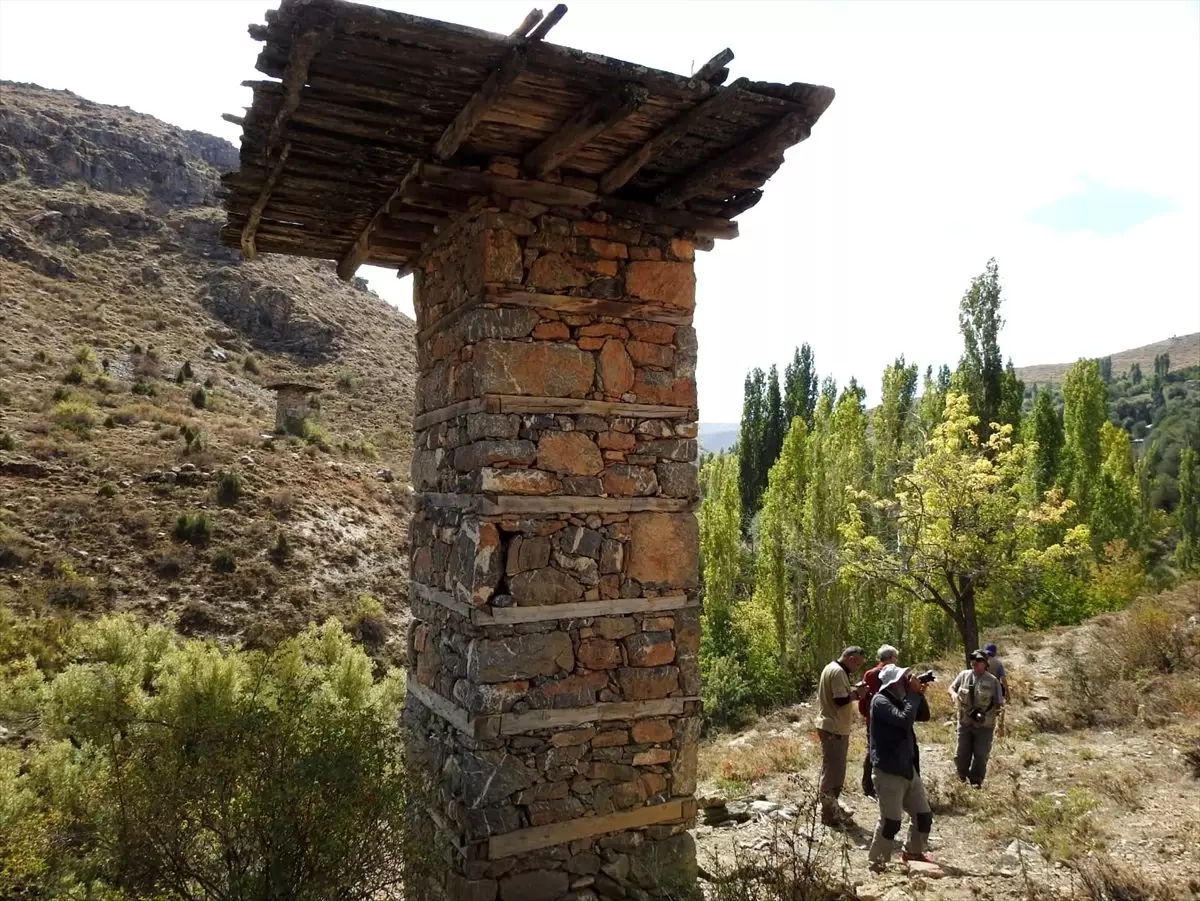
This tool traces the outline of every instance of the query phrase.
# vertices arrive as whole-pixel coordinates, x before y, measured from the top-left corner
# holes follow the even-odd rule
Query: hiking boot
[[[933,864],[937,862],[925,852],[918,853],[903,851],[901,857],[904,862],[919,862]]]
[[[887,868],[887,863],[884,861],[874,861],[870,863],[868,868],[870,872],[878,874],[886,872]]]

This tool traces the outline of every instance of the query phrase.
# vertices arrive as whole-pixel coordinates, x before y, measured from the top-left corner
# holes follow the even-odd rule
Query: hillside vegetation
[[[1145,371],[1152,371],[1155,358],[1165,353],[1170,357],[1172,370],[1183,369],[1200,365],[1200,332],[1174,337],[1142,346],[1108,354],[1114,372],[1128,372],[1135,364]],[[1027,383],[1061,383],[1073,362],[1067,362],[1029,365],[1015,368],[1017,376]]]
[[[249,264],[219,245],[218,175],[238,164],[232,145],[130,111],[89,102],[69,93],[4,82],[0,87],[0,601],[36,613],[133,611],[155,620],[176,615],[181,631],[269,644],[328,614],[366,623],[379,641],[406,606],[406,551],[414,324],[359,284],[342,284],[327,263],[267,256]],[[274,435],[275,397],[264,385],[293,378],[323,388],[296,435]]]

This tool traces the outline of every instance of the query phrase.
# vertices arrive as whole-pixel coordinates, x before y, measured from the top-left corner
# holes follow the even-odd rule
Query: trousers
[[[836,803],[844,784],[847,764],[849,736],[818,730],[822,752],[822,759],[819,788],[821,802],[824,813],[836,813]]]
[[[981,786],[986,774],[987,764],[994,738],[994,727],[978,727],[959,724],[955,765],[960,780],[968,780],[976,786]]]
[[[904,812],[909,813],[910,823],[904,850],[913,854],[920,854],[926,850],[929,832],[918,831],[918,817],[931,821],[931,810],[920,774],[916,773],[909,779],[874,768],[873,779],[880,812],[880,817],[868,852],[869,862],[874,863],[886,863],[901,844],[895,837],[898,833]]]

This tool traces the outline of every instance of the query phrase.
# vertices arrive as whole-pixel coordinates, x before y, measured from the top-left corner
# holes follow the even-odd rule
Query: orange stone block
[[[626,289],[630,295],[646,300],[655,301],[674,308],[691,311],[695,306],[695,278],[693,264],[685,262],[661,261],[635,261],[628,264],[626,270]]]

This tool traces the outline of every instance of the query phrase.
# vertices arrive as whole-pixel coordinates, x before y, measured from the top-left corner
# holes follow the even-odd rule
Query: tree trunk
[[[979,648],[979,639],[977,615],[975,601],[975,586],[970,580],[966,579],[958,598],[960,609],[962,614],[959,624],[960,631],[964,644],[964,657]]]

